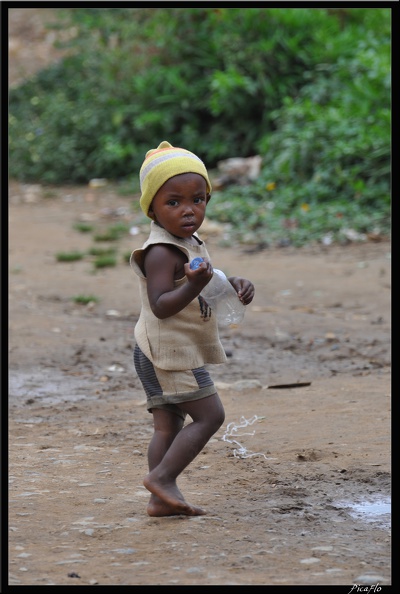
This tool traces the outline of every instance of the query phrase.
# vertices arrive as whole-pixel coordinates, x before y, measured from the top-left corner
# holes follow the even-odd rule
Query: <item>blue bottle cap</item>
[[[194,270],[198,268],[200,264],[204,261],[202,257],[197,257],[193,259],[190,264],[190,269]]]

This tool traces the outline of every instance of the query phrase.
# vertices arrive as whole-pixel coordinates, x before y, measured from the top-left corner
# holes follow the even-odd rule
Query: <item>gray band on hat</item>
[[[183,158],[181,157],[193,159],[198,161],[204,165],[200,158],[193,154],[188,152],[178,152],[175,150],[173,154],[169,154],[161,155],[155,159],[149,162],[148,164],[144,165],[140,173],[140,187],[142,188],[143,183],[145,178],[153,168],[165,161],[176,158]]]

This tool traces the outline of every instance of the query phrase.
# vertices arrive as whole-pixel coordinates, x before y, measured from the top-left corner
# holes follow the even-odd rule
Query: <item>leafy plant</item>
[[[94,240],[99,242],[104,241],[104,242],[111,241],[115,241],[121,238],[125,234],[130,230],[127,224],[121,223],[117,223],[111,226],[106,230],[102,232],[96,233],[94,236]]]
[[[132,252],[130,251],[126,252],[122,256],[124,264],[125,263],[130,263],[130,260]]]
[[[77,251],[73,251],[71,252],[60,252],[56,254],[56,260],[59,262],[70,262],[77,261],[83,259],[85,254],[81,252]]]
[[[208,213],[222,222],[229,223],[239,239],[248,242],[251,236],[281,237],[282,241],[299,242],[330,231],[341,238],[340,224],[358,224],[362,233],[378,226],[386,234],[389,230],[390,211],[391,139],[391,10],[387,8],[138,8],[98,8],[59,9],[60,27],[75,33],[67,40],[68,56],[10,91],[9,128],[9,175],[17,179],[52,184],[85,182],[96,177],[116,180],[123,191],[139,192],[137,175],[146,152],[164,139],[195,151],[212,170],[222,159],[260,154],[263,160],[261,178],[247,188],[235,187],[214,195]],[[95,241],[115,241],[125,231],[112,229],[95,237]],[[220,205],[234,201],[234,212]]]
[[[73,228],[77,231],[81,232],[82,233],[88,233],[93,231],[94,227],[93,225],[85,222],[78,222],[73,225]]]
[[[90,303],[97,303],[99,300],[99,298],[95,296],[91,295],[78,295],[72,298],[75,303],[80,304],[86,305]]]
[[[326,9],[204,8],[116,8],[86,9],[60,10],[60,27],[72,29],[77,33],[68,41],[69,55],[10,92],[10,174],[20,179],[39,179],[48,183],[83,182],[96,177],[117,179],[138,171],[146,151],[166,137],[178,146],[194,147],[211,168],[219,160],[233,156],[248,156],[258,149],[259,141],[277,128],[274,114],[286,98],[294,98],[309,80],[320,74],[320,66],[334,64],[341,55],[344,60],[351,60],[355,45],[362,37],[366,45],[362,57],[366,65],[390,27],[390,9],[348,9],[339,15]],[[391,57],[380,52],[386,64]]]
[[[95,268],[115,267],[117,264],[117,260],[115,256],[110,254],[107,255],[99,256],[94,260],[93,264]]]
[[[88,254],[90,255],[97,256],[106,256],[115,255],[116,251],[114,248],[103,248],[93,247],[88,250]]]

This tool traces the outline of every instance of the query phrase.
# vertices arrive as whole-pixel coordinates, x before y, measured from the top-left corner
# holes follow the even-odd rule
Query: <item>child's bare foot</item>
[[[152,494],[149,503],[147,507],[147,512],[149,516],[154,517],[162,517],[180,515],[191,515],[189,516],[205,515],[206,512],[203,509],[187,504],[190,509],[190,513],[179,511],[172,507],[162,500],[156,495]]]
[[[183,496],[175,483],[165,485],[150,477],[151,472],[144,478],[143,485],[157,498],[151,498],[147,510],[149,515],[157,516],[174,515],[186,515],[191,516],[204,515],[206,512],[200,508],[191,505],[184,500]]]

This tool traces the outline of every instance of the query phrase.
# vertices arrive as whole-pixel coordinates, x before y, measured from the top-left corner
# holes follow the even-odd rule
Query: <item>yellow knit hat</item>
[[[178,147],[173,147],[168,141],[163,141],[156,149],[152,149],[147,152],[144,161],[140,170],[140,184],[141,192],[140,205],[144,213],[148,216],[149,207],[156,193],[167,180],[176,175],[187,173],[196,173],[201,175],[206,180],[207,186],[207,192],[211,193],[211,185],[205,165],[196,155],[189,151]]]

